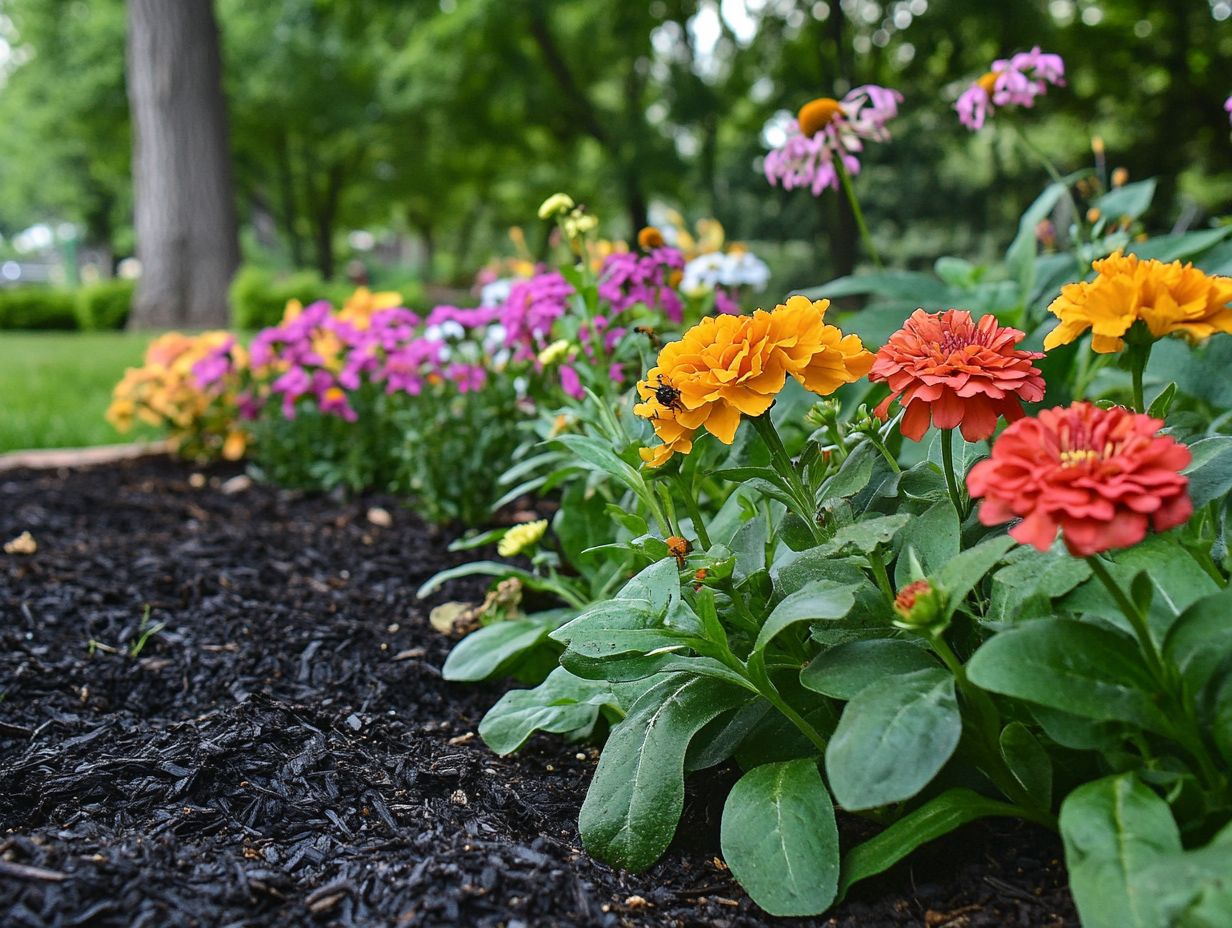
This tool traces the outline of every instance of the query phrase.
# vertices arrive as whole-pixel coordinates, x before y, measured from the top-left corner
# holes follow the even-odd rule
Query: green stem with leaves
[[[691,520],[699,543],[704,550],[709,550],[711,546],[711,541],[708,535],[707,529],[691,485],[682,475],[677,475],[677,484],[686,510]]]
[[[1003,758],[1000,747],[1000,714],[988,693],[971,683],[966,674],[965,667],[938,630],[929,635],[929,640],[935,652],[954,676],[957,688],[971,708],[974,738],[969,744],[976,756],[979,767],[1006,797],[1016,804],[1023,817],[1056,831],[1058,826],[1055,817],[1020,783]]]
[[[820,543],[825,540],[816,521],[816,505],[792,462],[767,410],[763,415],[750,418],[770,453],[774,469],[787,485],[790,491],[789,495],[794,503],[793,509],[809,529],[815,542]]]
[[[1182,684],[1174,668],[1166,664],[1151,633],[1147,616],[1126,592],[1097,555],[1092,555],[1085,558],[1094,575],[1108,591],[1133,629],[1149,671],[1166,699],[1177,710],[1175,715],[1165,709],[1173,726],[1173,733],[1179,743],[1187,750],[1197,763],[1202,779],[1209,788],[1221,792],[1226,790],[1227,785],[1204,740],[1194,716],[1192,704],[1185,697]]]

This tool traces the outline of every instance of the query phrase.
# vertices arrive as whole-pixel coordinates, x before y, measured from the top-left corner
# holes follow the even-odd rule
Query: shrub
[[[351,292],[347,284],[327,283],[314,271],[300,271],[289,274],[280,274],[265,268],[245,266],[236,274],[230,289],[233,325],[239,331],[253,331],[278,324],[282,319],[286,305],[292,298],[306,305],[321,300],[340,302]]]
[[[131,309],[136,286],[135,281],[116,279],[85,286],[77,291],[75,308],[78,325],[83,331],[104,331],[121,330],[126,326]]]
[[[37,330],[72,330],[77,328],[77,317],[75,311],[75,298],[71,291],[42,287],[19,287],[7,290],[0,290],[0,329]]]

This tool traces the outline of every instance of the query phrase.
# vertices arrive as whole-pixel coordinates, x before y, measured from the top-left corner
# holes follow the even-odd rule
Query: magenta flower
[[[972,131],[978,131],[995,109],[1010,106],[1032,107],[1036,98],[1045,94],[1049,84],[1056,86],[1064,86],[1064,62],[1059,55],[1043,53],[1038,45],[1030,51],[1016,54],[1009,59],[994,60],[991,70],[974,82],[958,99],[955,105],[961,123]]]
[[[612,253],[606,257],[599,272],[598,295],[611,305],[614,313],[620,314],[639,303],[653,310],[661,310],[674,322],[680,322],[683,317],[683,302],[674,284],[685,265],[683,254],[677,249],[669,246],[660,246],[643,255],[626,252]]]
[[[514,350],[514,360],[530,360],[547,344],[553,323],[566,312],[569,300],[575,291],[560,273],[553,271],[518,281],[512,285],[508,298],[500,310],[499,320],[505,331],[505,345]]]
[[[818,98],[804,105],[795,120],[788,124],[784,142],[765,156],[764,174],[772,186],[782,185],[783,189],[808,188],[813,196],[820,196],[827,188],[836,190],[840,187],[836,158],[849,175],[857,175],[861,166],[858,156],[866,141],[886,141],[890,136],[885,124],[897,115],[902,96],[898,91],[870,84],[855,88],[840,101],[832,98]]]
[[[584,399],[585,393],[580,378],[575,368],[569,364],[561,364],[559,371],[560,384],[565,393],[572,398],[579,400]]]
[[[1232,121],[1232,96],[1229,96],[1225,102],[1224,107],[1225,111],[1229,114],[1230,121]]]

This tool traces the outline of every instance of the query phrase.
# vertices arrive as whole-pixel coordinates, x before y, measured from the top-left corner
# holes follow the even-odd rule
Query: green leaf
[[[838,471],[824,483],[818,497],[820,501],[832,498],[845,498],[854,496],[864,490],[871,481],[875,468],[876,460],[881,455],[868,441],[857,446],[843,462]]]
[[[1136,876],[1140,896],[1153,901],[1153,907],[1159,912],[1159,924],[1181,928],[1226,928],[1232,924],[1232,846],[1221,843],[1217,839],[1204,848],[1159,859],[1140,870]]]
[[[1159,918],[1157,900],[1145,893],[1140,878],[1145,869],[1160,858],[1181,853],[1182,847],[1179,832],[1167,804],[1132,774],[1120,774],[1086,784],[1073,791],[1062,804],[1059,821],[1073,896],[1085,928],[1166,928]]]
[[[469,576],[480,575],[499,577],[517,577],[531,585],[535,585],[538,578],[526,571],[504,562],[490,561],[476,561],[438,572],[419,588],[416,595],[421,599],[428,597],[445,583],[451,580]]]
[[[1232,650],[1232,588],[1228,588],[1190,604],[1173,625],[1163,643],[1164,657],[1177,666],[1191,694],[1199,695],[1220,665],[1227,662]]]
[[[510,690],[484,716],[478,730],[479,735],[491,750],[501,755],[507,755],[519,749],[534,732],[541,731],[561,734],[594,725],[601,705],[616,705],[617,701],[608,683],[580,679],[559,666],[537,688]]]
[[[658,624],[662,616],[647,599],[618,599],[596,603],[570,621],[550,633],[551,639],[567,645],[576,637],[595,635],[598,630],[649,628]]]
[[[635,871],[644,869],[655,862],[670,844],[684,804],[684,757],[693,736],[714,717],[743,703],[748,697],[746,692],[704,677],[672,673],[663,677],[634,704],[626,718],[613,728],[597,766],[579,816],[579,826],[584,846],[590,854],[612,865]]]
[[[838,558],[818,548],[800,552],[788,551],[771,567],[771,575],[776,592],[785,596],[797,591],[816,579],[827,579],[843,585],[857,585],[868,582],[864,572],[855,560]]]
[[[884,872],[919,847],[944,835],[971,821],[989,817],[1019,817],[1019,811],[1013,806],[990,799],[966,788],[955,788],[942,793],[911,812],[869,840],[851,849],[843,858],[839,894],[841,899],[855,883]]]
[[[686,759],[686,771],[691,772],[706,769],[724,762],[731,758],[746,739],[760,729],[774,710],[770,703],[760,696],[755,696],[733,712],[715,719],[694,738]]]
[[[1002,731],[999,740],[1001,754],[1014,777],[1031,796],[1044,808],[1049,808],[1051,804],[1053,777],[1052,763],[1046,751],[1028,728],[1020,722],[1010,722]]]
[[[731,548],[736,558],[733,576],[737,582],[766,567],[766,550],[769,537],[766,518],[760,514],[741,526],[735,534],[731,542]]]
[[[898,536],[903,551],[913,550],[918,558],[925,577],[933,576],[960,553],[960,528],[957,514],[950,501],[945,500],[935,504],[920,515],[911,519]],[[900,555],[895,566],[895,584],[900,587],[916,579],[908,575],[909,559]]]
[[[555,623],[532,619],[499,621],[479,629],[462,639],[450,652],[442,669],[442,675],[447,680],[457,682],[473,682],[486,679],[545,640]]]
[[[862,689],[847,705],[826,751],[826,768],[833,793],[841,807],[853,811],[874,808],[911,798],[933,779],[953,753],[961,737],[962,723],[955,695],[953,677],[943,668],[931,668],[880,681]]]
[[[1051,550],[1041,552],[1029,546],[1022,546],[1009,554],[1006,564],[993,574],[991,604],[987,617],[990,621],[1017,622],[1052,613],[1051,600],[1068,593],[1090,577],[1090,569],[1085,560]]]
[[[1146,413],[1150,416],[1161,419],[1165,419],[1178,392],[1177,383],[1170,382],[1154,397]]]
[[[643,599],[650,602],[652,610],[660,615],[666,614],[671,604],[680,598],[680,583],[678,566],[673,559],[664,559],[648,566],[631,579],[622,589],[618,595],[619,599]]]
[[[1104,217],[1113,223],[1124,217],[1137,220],[1149,207],[1156,191],[1156,178],[1149,178],[1142,181],[1127,184],[1119,188],[1114,189],[1094,200],[1092,205],[1100,210]]]
[[[1134,642],[1123,635],[1089,623],[1058,619],[1040,619],[998,633],[979,648],[966,667],[972,683],[988,690],[1099,721],[1124,720],[1167,735],[1172,728],[1155,703],[1155,685]]]
[[[1191,463],[1183,472],[1189,479],[1189,490],[1195,511],[1211,501],[1224,496],[1232,489],[1232,436],[1214,436],[1192,443],[1189,447],[1192,457]]]
[[[945,618],[950,618],[963,602],[967,595],[1016,543],[1009,535],[995,535],[953,557],[935,576],[936,583],[946,595],[947,603]]]
[[[775,636],[790,625],[805,621],[842,619],[855,603],[851,587],[837,584],[828,580],[817,580],[785,598],[774,608],[761,628],[754,646],[753,652],[762,651]]]
[[[756,904],[771,915],[780,917],[815,915],[827,909],[836,895],[839,871],[839,841],[833,806],[814,759],[800,759],[762,765],[749,771],[734,785],[725,802],[721,827],[721,846],[725,863]]]
[[[937,661],[926,648],[902,638],[878,638],[870,640],[854,641],[839,645],[824,652],[801,670],[800,683],[810,690],[839,699],[850,700],[871,684],[917,671],[938,667]]]
[[[637,469],[619,457],[608,443],[597,438],[575,434],[563,434],[552,440],[565,446],[592,469],[612,477],[636,493],[644,490],[644,482]]]
[[[906,512],[892,515],[874,517],[842,527],[821,547],[825,552],[836,553],[849,549],[865,554],[869,553],[881,546],[888,544],[913,518]]]
[[[1023,301],[1031,291],[1034,279],[1037,250],[1036,230],[1039,222],[1048,216],[1067,190],[1066,183],[1054,183],[1048,185],[1020,218],[1017,233],[1005,255],[1005,263],[1012,277],[1017,281]]]
[[[1214,228],[1182,233],[1178,233],[1156,236],[1143,242],[1132,242],[1126,246],[1125,251],[1136,255],[1143,259],[1155,259],[1165,262],[1191,257],[1209,249],[1232,234],[1232,225],[1225,225]]]

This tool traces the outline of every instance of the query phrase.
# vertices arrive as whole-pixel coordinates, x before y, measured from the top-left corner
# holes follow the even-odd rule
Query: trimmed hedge
[[[135,291],[135,281],[118,279],[87,285],[76,292],[76,313],[79,327],[86,331],[99,331],[122,330],[127,324]]]
[[[0,289],[0,329],[31,330],[73,330],[78,328],[77,301],[74,291],[49,287],[22,286],[11,288]]]

